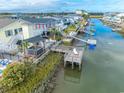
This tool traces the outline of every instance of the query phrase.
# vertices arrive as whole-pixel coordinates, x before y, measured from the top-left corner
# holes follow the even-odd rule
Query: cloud
[[[0,10],[5,9],[15,9],[28,8],[29,6],[29,8],[33,7],[31,8],[38,7],[43,7],[41,8],[45,7],[49,7],[54,6],[54,4],[59,0],[8,0],[10,1],[6,0],[0,0]]]
[[[124,11],[124,6],[123,8],[124,2],[124,0],[0,0],[0,12],[1,10],[5,11],[3,10],[21,11],[25,11],[29,12],[30,11],[34,12],[43,11],[73,11],[77,9],[82,9],[92,11]]]

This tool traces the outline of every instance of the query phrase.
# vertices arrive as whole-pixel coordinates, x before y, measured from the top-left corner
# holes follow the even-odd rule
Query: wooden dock
[[[72,47],[60,46],[54,46],[56,47],[52,47],[51,50],[52,51],[56,52],[67,53],[73,49]]]
[[[64,67],[66,67],[67,63],[71,63],[72,65],[72,69],[74,69],[74,63],[79,65],[79,71],[81,69],[82,61],[83,54],[84,52],[84,48],[82,47],[66,46],[56,46],[58,47],[53,47],[52,46],[51,51],[64,53]],[[73,50],[75,47],[76,49],[78,53],[79,54],[74,54]]]
[[[65,54],[64,57],[64,66],[65,68],[67,63],[71,63],[72,65],[72,69],[74,69],[74,63],[78,64],[79,66],[79,71],[81,68],[82,62],[83,52],[84,54],[84,49],[83,48],[81,49],[76,48],[78,53],[79,54],[74,54],[73,51],[71,51]]]

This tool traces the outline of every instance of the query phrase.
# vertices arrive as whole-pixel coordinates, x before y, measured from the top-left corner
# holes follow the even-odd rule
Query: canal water
[[[97,45],[95,49],[93,50],[86,48],[84,54],[83,59],[83,63],[82,70],[79,72],[76,68],[75,70],[71,70],[69,67],[65,69],[63,68],[61,68],[61,70],[58,76],[57,83],[57,84],[53,93],[124,93],[124,38],[119,34],[115,32],[112,32],[112,29],[109,27],[104,25],[100,20],[96,19],[91,19],[91,23],[92,21],[95,25],[93,28],[96,30],[94,38],[97,40]],[[77,41],[75,42],[78,44],[83,44],[83,42]],[[88,38],[82,35],[79,35],[80,38]]]

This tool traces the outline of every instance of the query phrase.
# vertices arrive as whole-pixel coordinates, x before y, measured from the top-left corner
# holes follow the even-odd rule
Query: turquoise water
[[[112,32],[111,28],[107,26],[103,26],[105,25],[100,21],[101,20],[95,19],[90,20],[94,23],[95,23],[95,26],[93,28],[96,30],[94,38],[97,39],[97,47],[93,50],[85,49],[85,52],[83,58],[83,62],[82,71],[80,72],[77,70],[72,70],[68,67],[67,69],[61,68],[61,70],[58,76],[57,83],[57,85],[53,93],[119,93],[124,92],[124,39],[122,36],[115,32]],[[80,38],[87,38],[82,35],[79,35]],[[75,43],[77,44],[84,43],[77,41]]]

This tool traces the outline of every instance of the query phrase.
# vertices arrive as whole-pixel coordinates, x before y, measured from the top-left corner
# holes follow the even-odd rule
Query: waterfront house
[[[26,39],[34,37],[39,35],[43,33],[44,32],[49,30],[49,28],[51,28],[55,26],[55,20],[51,18],[43,18],[41,19],[31,18],[15,19],[7,18],[3,18],[5,19],[0,19],[0,39],[3,39],[0,41],[6,42],[4,43],[8,43],[8,41],[16,35],[20,33],[23,35],[23,39]]]
[[[24,24],[23,26],[23,22],[19,20],[8,18],[1,18],[0,21],[0,41],[7,44],[8,42],[9,44],[9,42],[13,37],[14,39],[14,35],[15,36],[18,34],[22,33],[22,32],[24,29],[26,33],[26,29]]]
[[[38,36],[39,35],[43,34],[43,32],[47,32],[49,29],[50,28],[54,27],[55,25],[55,20],[50,18],[44,18],[40,19],[34,18],[29,18],[17,19],[7,18],[3,18],[5,19],[0,19],[0,41],[2,45],[7,46],[9,47],[10,45],[15,47],[16,44],[18,40],[22,40],[23,38],[23,40]]]

